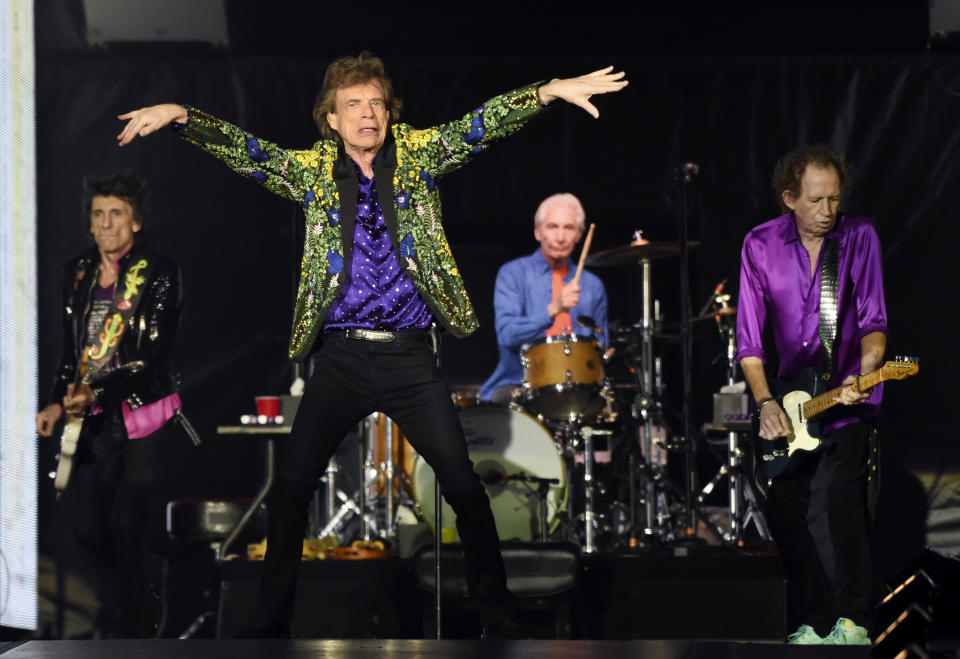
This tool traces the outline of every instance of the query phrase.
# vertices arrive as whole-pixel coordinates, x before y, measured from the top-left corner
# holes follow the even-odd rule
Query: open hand
[[[627,86],[628,81],[623,79],[625,72],[613,72],[613,65],[603,69],[577,77],[565,79],[554,79],[539,88],[538,93],[541,103],[545,105],[559,98],[582,108],[595,118],[600,117],[597,109],[589,100],[592,95],[616,92]]]
[[[118,119],[128,121],[117,138],[120,146],[124,146],[130,143],[137,136],[144,137],[174,122],[183,123],[187,121],[188,115],[185,107],[175,104],[161,104],[136,110],[119,115]]]

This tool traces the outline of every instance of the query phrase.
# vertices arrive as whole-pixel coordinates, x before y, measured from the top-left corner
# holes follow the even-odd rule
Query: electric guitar
[[[84,420],[84,413],[78,414],[68,414],[61,435],[57,468],[54,479],[54,485],[58,495],[66,488],[72,471],[73,461]],[[74,382],[74,389],[82,382],[85,374],[90,349],[84,349]]]
[[[759,437],[759,414],[754,414],[754,435],[757,469],[765,479],[774,479],[789,472],[799,462],[801,455],[822,449],[828,441],[820,438],[820,427],[815,417],[838,404],[834,399],[839,396],[842,386],[821,393],[822,383],[814,368],[808,368],[795,380],[788,383],[773,381],[770,387],[778,394],[776,398],[789,419],[789,436],[769,440]],[[896,357],[894,361],[888,361],[881,368],[860,376],[854,386],[861,393],[867,392],[881,382],[902,379],[917,374],[919,370],[918,359],[907,357]]]

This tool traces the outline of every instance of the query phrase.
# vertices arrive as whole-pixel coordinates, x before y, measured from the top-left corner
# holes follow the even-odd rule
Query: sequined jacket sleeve
[[[298,201],[303,201],[308,190],[314,186],[317,176],[321,173],[319,143],[317,149],[295,150],[284,149],[272,142],[255,137],[241,128],[192,107],[188,107],[188,121],[184,124],[175,124],[174,129],[187,141],[221,160],[237,173],[257,181],[276,194]]]
[[[433,128],[406,132],[405,137],[415,149],[422,148],[425,157],[420,158],[432,176],[439,177],[457,169],[469,161],[474,156],[499,140],[516,133],[530,120],[543,110],[538,94],[538,88],[542,83],[538,82],[494,97],[458,119]]]

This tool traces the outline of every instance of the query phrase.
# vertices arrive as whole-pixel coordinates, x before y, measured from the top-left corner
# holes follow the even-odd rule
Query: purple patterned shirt
[[[769,319],[779,360],[778,378],[793,379],[806,366],[820,367],[819,308],[821,272],[819,258],[815,272],[811,278],[809,256],[800,239],[793,214],[789,213],[755,227],[746,236],[743,243],[737,319],[738,360],[751,355],[766,360],[762,342],[764,329]],[[866,335],[875,332],[887,333],[887,319],[882,281],[880,244],[875,230],[866,217],[841,215],[827,238],[839,240],[838,263],[838,303],[837,336],[834,343],[834,369],[830,387],[838,386],[847,375],[860,373],[861,359],[860,341]],[[822,430],[827,433],[851,422],[876,416],[884,388],[882,384],[875,387],[866,404],[836,409]]]
[[[341,291],[331,307],[324,324],[325,330],[353,328],[382,329],[427,328],[433,319],[432,312],[420,296],[411,280],[400,267],[383,215],[374,179],[366,177],[357,166],[359,184],[356,222],[348,276]]]

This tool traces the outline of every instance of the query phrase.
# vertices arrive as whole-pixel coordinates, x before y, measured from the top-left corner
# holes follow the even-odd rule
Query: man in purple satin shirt
[[[743,242],[737,330],[738,360],[759,408],[759,436],[767,441],[787,435],[789,419],[772,394],[765,372],[764,329],[770,324],[779,362],[778,377],[790,381],[806,367],[821,368],[823,362],[820,332],[820,301],[824,246],[837,241],[837,312],[830,387],[843,387],[836,406],[822,417],[822,433],[832,442],[824,452],[804,455],[796,468],[772,482],[767,500],[766,516],[782,557],[791,588],[791,605],[800,627],[787,638],[791,644],[871,644],[872,566],[870,557],[867,494],[871,440],[876,438],[876,420],[882,395],[882,385],[863,395],[854,388],[857,376],[880,367],[886,345],[887,322],[881,272],[881,254],[877,234],[867,218],[839,213],[838,206],[850,175],[844,156],[828,146],[816,145],[795,150],[779,161],[773,176],[774,191],[787,213],[751,229]],[[835,574],[829,579],[808,524],[811,480],[816,472],[825,485],[825,503]]]

